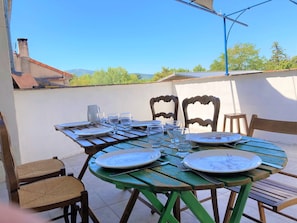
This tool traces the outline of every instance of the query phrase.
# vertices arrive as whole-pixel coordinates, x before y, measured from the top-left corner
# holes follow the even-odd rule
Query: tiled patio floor
[[[97,178],[88,171],[84,176],[83,181],[89,193],[89,205],[100,221],[102,223],[114,223],[118,222],[129,198],[130,192],[116,189],[114,185],[103,181]],[[151,214],[150,209],[138,200],[129,219],[128,223],[151,223],[158,222],[158,214]],[[82,164],[87,156],[83,153],[64,159],[68,174],[73,172],[76,177],[80,169]],[[297,154],[296,145],[293,146],[281,145],[286,151],[289,157],[289,162],[286,168],[296,173],[297,167]],[[218,192],[218,197],[220,216],[222,222],[229,193],[229,191],[225,189],[220,189]],[[267,211],[267,222],[270,223],[280,223],[278,222],[287,223],[294,222],[273,213]],[[186,223],[200,222],[193,217],[190,211],[187,210],[182,213],[181,222]],[[257,207],[255,202],[249,199],[245,211],[245,212],[252,213],[254,216],[258,216]],[[0,202],[7,202],[8,199],[5,182],[1,182],[0,185]],[[55,216],[55,215],[62,210],[56,210],[40,214],[46,218]],[[212,214],[211,202],[209,201],[202,203]],[[297,206],[286,209],[287,213],[297,213]],[[208,195],[208,191],[202,191],[197,194],[202,198]],[[253,222],[251,221],[243,217],[241,221],[243,223]],[[61,219],[55,222],[65,222]]]

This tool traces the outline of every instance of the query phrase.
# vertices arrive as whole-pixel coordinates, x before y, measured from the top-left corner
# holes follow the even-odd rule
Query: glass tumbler
[[[129,129],[131,128],[132,116],[130,112],[123,112],[125,113],[120,113],[119,119],[120,123],[124,128]]]
[[[161,147],[164,135],[164,129],[162,125],[163,124],[158,124],[160,125],[148,125],[147,128],[147,132],[148,140],[151,145],[152,148],[156,148]]]

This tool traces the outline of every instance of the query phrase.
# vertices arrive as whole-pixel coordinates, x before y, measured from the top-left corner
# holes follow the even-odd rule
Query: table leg
[[[237,199],[235,204],[234,209],[231,216],[230,222],[235,223],[239,223],[243,213],[248,197],[252,185],[252,181],[251,183],[244,185],[241,186]]]
[[[82,178],[88,166],[88,163],[91,158],[93,155],[92,153],[92,155],[88,155],[88,156],[79,174],[78,179],[82,180]]]
[[[168,223],[166,222],[175,223],[179,223],[179,222],[171,213],[171,211],[176,202],[177,198],[179,197],[179,193],[177,192],[171,192],[168,197],[168,199],[165,205],[165,206],[160,202],[156,194],[152,192],[144,190],[140,190],[143,195],[147,198],[158,211],[160,214],[160,218],[158,222],[161,223]]]
[[[194,194],[190,191],[182,191],[181,193],[180,191],[181,197],[181,198],[187,206],[201,223],[215,223],[215,222],[208,213],[197,199]]]
[[[135,189],[134,189],[131,194],[130,198],[127,204],[123,214],[120,220],[120,223],[126,223],[128,220],[130,216],[132,210],[139,195],[139,190]]]

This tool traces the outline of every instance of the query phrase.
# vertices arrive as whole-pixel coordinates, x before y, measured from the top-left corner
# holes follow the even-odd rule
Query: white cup
[[[87,110],[87,120],[90,122],[95,122],[99,121],[99,115],[100,109],[98,105],[88,105]]]

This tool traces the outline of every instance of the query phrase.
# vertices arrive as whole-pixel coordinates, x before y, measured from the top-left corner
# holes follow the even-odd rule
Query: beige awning
[[[212,10],[213,10],[213,0],[194,0],[193,2],[199,5],[209,9]]]

